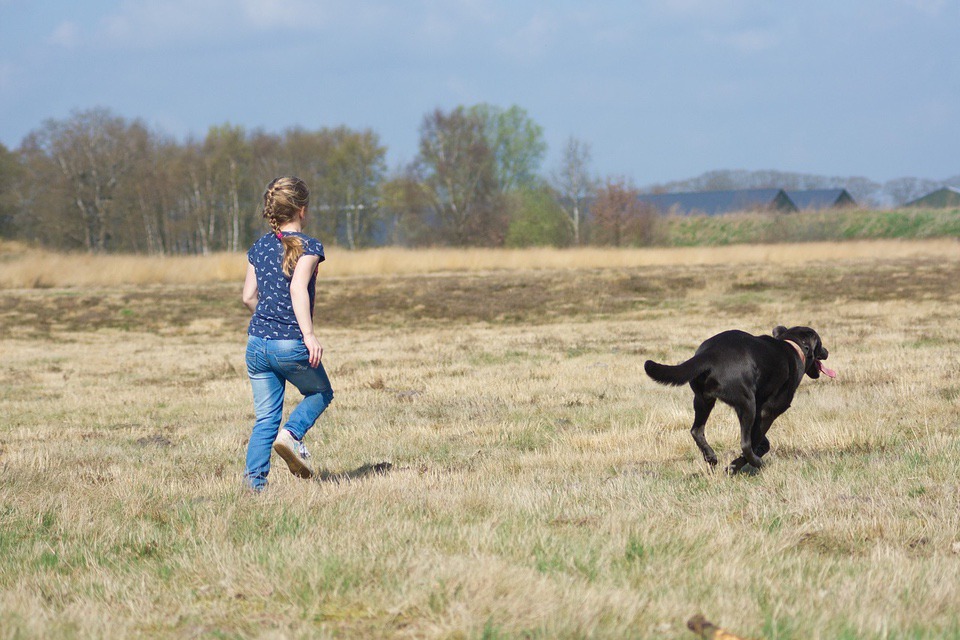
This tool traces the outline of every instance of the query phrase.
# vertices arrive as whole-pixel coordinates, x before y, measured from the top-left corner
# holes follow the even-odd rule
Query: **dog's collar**
[[[806,361],[805,355],[802,349],[799,344],[793,341],[788,339],[784,339],[783,341],[791,345],[797,352],[800,357],[802,365],[805,367],[805,359]]]

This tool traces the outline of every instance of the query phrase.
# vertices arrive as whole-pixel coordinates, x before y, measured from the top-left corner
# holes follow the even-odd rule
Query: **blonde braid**
[[[264,196],[263,216],[267,221],[276,236],[280,239],[282,236],[280,229],[280,223],[275,216],[275,201],[276,185],[279,179],[275,179],[269,184]]]
[[[285,275],[291,278],[297,262],[303,253],[303,245],[300,239],[294,236],[284,235],[280,228],[283,223],[293,220],[302,208],[307,206],[309,202],[309,193],[305,184],[302,180],[296,177],[279,177],[269,183],[263,197],[264,204],[262,213],[276,236],[284,246],[284,253],[282,261],[282,268]]]

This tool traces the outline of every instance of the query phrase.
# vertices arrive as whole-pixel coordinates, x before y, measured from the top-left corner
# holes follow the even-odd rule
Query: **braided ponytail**
[[[269,183],[263,197],[263,216],[284,248],[282,263],[283,272],[287,277],[291,277],[297,262],[303,253],[303,245],[300,239],[294,236],[284,235],[280,229],[281,225],[293,220],[303,208],[309,204],[309,192],[304,181],[296,177],[278,177]]]

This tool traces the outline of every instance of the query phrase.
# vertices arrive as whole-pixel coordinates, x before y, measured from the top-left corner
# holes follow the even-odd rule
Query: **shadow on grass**
[[[333,472],[325,470],[318,470],[315,474],[315,481],[322,483],[336,483],[347,482],[360,479],[371,476],[384,475],[394,467],[391,462],[380,462],[379,463],[365,464],[353,470],[338,472]]]

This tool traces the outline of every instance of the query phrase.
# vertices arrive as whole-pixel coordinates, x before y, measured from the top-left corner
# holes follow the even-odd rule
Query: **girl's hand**
[[[304,335],[303,341],[309,353],[309,365],[313,368],[317,368],[321,362],[323,352],[323,348],[316,336],[313,334]]]

